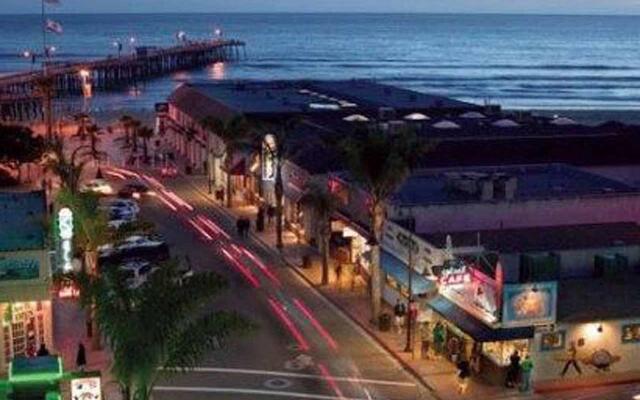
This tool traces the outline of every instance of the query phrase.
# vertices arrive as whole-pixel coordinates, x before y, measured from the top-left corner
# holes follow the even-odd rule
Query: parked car
[[[120,189],[118,193],[118,197],[123,198],[131,198],[138,199],[145,195],[149,194],[151,192],[149,187],[144,182],[138,181],[134,181],[127,183]]]
[[[124,273],[128,287],[131,288],[138,288],[148,280],[149,276],[159,268],[154,266],[150,262],[142,259],[137,260],[130,260],[119,266],[119,269]]]
[[[151,262],[166,261],[170,256],[169,248],[165,241],[149,236],[134,235],[127,238],[121,242],[115,245],[111,244],[104,245],[99,247],[99,260],[101,264],[115,264],[120,263],[126,260],[137,258],[141,258]]]
[[[124,199],[119,198],[111,200],[104,205],[99,208],[109,211],[114,210],[124,210],[129,211],[135,214],[140,213],[140,208],[138,204],[135,200],[129,199]]]
[[[82,192],[91,192],[103,195],[110,195],[114,192],[112,187],[109,182],[103,179],[93,179],[81,185],[80,190]]]
[[[110,228],[117,229],[126,224],[134,222],[137,220],[136,214],[129,213],[123,214],[119,214],[111,214],[109,220],[107,224]]]

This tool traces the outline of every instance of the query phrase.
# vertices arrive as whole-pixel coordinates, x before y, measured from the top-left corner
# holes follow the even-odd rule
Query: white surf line
[[[186,387],[164,386],[156,386],[153,391],[166,392],[181,392],[204,393],[219,393],[236,394],[240,395],[245,394],[269,396],[274,396],[296,398],[320,400],[365,400],[367,399],[355,398],[342,398],[334,396],[299,392],[276,391],[255,389],[236,388],[214,387]]]
[[[250,369],[227,368],[207,367],[197,367],[188,370],[189,372],[212,373],[223,373],[238,374],[259,375],[274,376],[294,378],[312,379],[321,380],[326,380],[325,376],[319,375],[281,371],[277,371]],[[366,383],[385,386],[415,387],[417,383],[396,381],[370,379],[350,377],[342,377],[334,376],[332,380],[342,382]]]

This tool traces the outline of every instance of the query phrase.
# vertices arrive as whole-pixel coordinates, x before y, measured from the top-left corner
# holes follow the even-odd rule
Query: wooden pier
[[[138,48],[136,54],[95,60],[64,63],[49,63],[44,66],[45,70],[31,71],[0,77],[0,121],[12,121],[19,122],[43,118],[43,92],[42,83],[45,77],[50,86],[50,92],[54,98],[83,94],[83,83],[89,82],[93,91],[107,91],[133,85],[142,81],[177,71],[197,68],[218,62],[236,61],[244,55],[244,43],[236,40],[212,40],[195,42],[167,48]]]

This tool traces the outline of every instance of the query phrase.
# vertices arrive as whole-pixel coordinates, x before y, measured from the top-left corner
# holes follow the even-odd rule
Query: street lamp
[[[118,58],[120,58],[122,49],[123,47],[122,42],[118,40],[117,40],[113,42],[113,46],[117,49],[118,54]]]

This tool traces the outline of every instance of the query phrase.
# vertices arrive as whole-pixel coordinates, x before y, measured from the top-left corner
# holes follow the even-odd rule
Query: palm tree
[[[142,124],[141,121],[132,118],[130,122],[131,133],[132,135],[133,147],[132,149],[133,153],[137,153],[138,149],[138,136],[139,130]]]
[[[231,171],[232,173],[235,152],[243,145],[249,142],[249,125],[246,119],[241,116],[237,116],[224,120],[217,118],[208,117],[201,121],[201,125],[219,138],[224,143],[225,151],[225,159],[224,161],[226,173],[226,207],[232,208]]]
[[[272,124],[263,124],[260,129],[264,132],[263,141],[263,147],[273,161],[275,168],[275,180],[274,185],[276,220],[276,235],[277,241],[276,245],[278,249],[282,249],[284,245],[283,240],[284,221],[283,210],[284,184],[282,174],[282,167],[286,159],[292,156],[295,149],[293,145],[293,132],[299,121],[296,117],[280,123]],[[271,136],[272,140],[267,140],[267,136]]]
[[[130,116],[128,115],[124,115],[120,117],[119,121],[121,124],[123,128],[125,135],[125,144],[127,147],[130,143],[131,137],[131,123],[134,119]]]
[[[57,203],[59,207],[68,207],[72,210],[74,218],[75,234],[74,236],[76,248],[82,250],[84,256],[83,261],[84,270],[88,275],[95,276],[99,274],[98,261],[98,247],[109,242],[110,236],[106,216],[98,210],[98,196],[92,193],[74,193],[68,189],[64,189],[58,194]],[[92,348],[96,349],[100,349],[101,345],[95,317],[95,307],[88,307],[87,318],[87,328],[92,339]]]
[[[153,137],[155,133],[153,129],[146,126],[143,126],[138,129],[137,135],[142,139],[143,147],[143,153],[145,162],[147,162],[148,156],[148,141],[153,138]]]
[[[38,96],[42,97],[43,101],[43,106],[44,120],[46,128],[46,137],[47,141],[53,140],[53,98],[56,92],[56,85],[53,77],[44,74],[35,80],[35,91]]]
[[[69,190],[74,195],[78,193],[81,176],[84,169],[90,160],[87,156],[90,152],[90,146],[85,145],[75,148],[69,157],[65,152],[63,139],[59,138],[55,138],[49,145],[48,151],[45,155],[45,168],[53,173],[60,179],[62,187]]]
[[[87,129],[87,122],[89,122],[90,118],[88,114],[86,113],[79,113],[73,116],[74,120],[78,123],[78,127],[77,134],[75,134],[81,138],[79,139],[83,141],[86,139]]]
[[[376,320],[380,313],[382,285],[380,266],[380,245],[388,200],[401,185],[409,174],[411,169],[421,155],[425,154],[431,147],[419,140],[413,131],[405,130],[392,135],[375,127],[370,129],[366,132],[356,132],[342,143],[346,163],[353,178],[368,195],[371,235],[370,239],[371,253],[370,274],[372,320]]]
[[[227,285],[225,280],[212,272],[200,273],[183,280],[176,262],[169,262],[159,266],[144,284],[136,288],[129,287],[121,271],[115,268],[107,270],[102,276],[79,275],[78,279],[81,289],[81,301],[85,304],[95,303],[98,324],[113,353],[112,374],[121,387],[124,400],[149,400],[159,378],[164,374],[180,371],[186,371],[196,366],[208,351],[216,349],[221,345],[221,340],[232,334],[245,333],[253,328],[252,324],[235,312],[211,309],[211,302]]]
[[[312,182],[307,186],[305,195],[301,200],[303,204],[309,206],[313,212],[313,218],[315,222],[316,235],[319,239],[319,247],[322,254],[322,272],[321,285],[327,285],[329,280],[329,242],[331,234],[331,217],[338,208],[338,201],[334,194],[329,191],[326,185],[319,184],[318,182]]]

